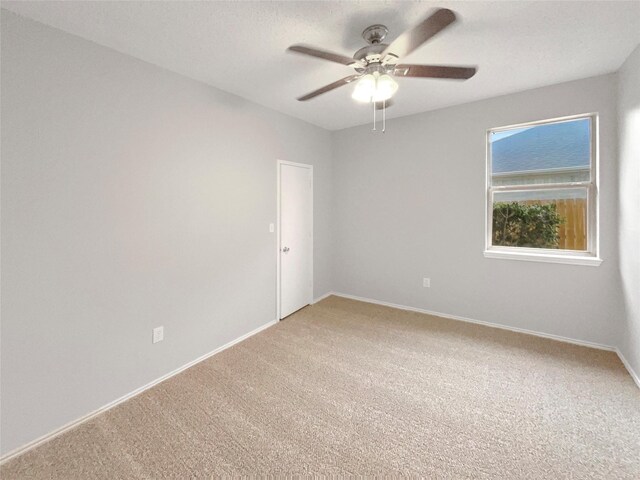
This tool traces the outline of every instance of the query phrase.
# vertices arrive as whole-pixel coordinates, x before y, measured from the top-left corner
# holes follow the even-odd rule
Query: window
[[[592,114],[492,129],[487,132],[487,194],[486,257],[594,265],[599,265],[597,225],[597,116]]]

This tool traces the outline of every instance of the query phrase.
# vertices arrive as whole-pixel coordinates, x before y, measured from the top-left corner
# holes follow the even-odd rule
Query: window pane
[[[524,191],[494,192],[493,199],[492,245],[501,246],[587,251],[587,188],[579,188],[534,190]]]
[[[591,118],[575,120],[493,132],[490,135],[492,185],[523,185],[585,181],[590,181],[590,153],[591,149],[590,130]]]

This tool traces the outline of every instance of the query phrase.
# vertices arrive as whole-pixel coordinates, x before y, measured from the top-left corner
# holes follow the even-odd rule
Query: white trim
[[[277,320],[273,320],[205,354],[190,362],[115,400],[109,403],[38,438],[30,442],[7,453],[0,458],[0,465],[44,443],[107,411],[170,378],[218,353],[229,348],[242,341],[278,323]]]
[[[508,258],[520,260],[554,263],[564,263],[597,266],[602,262],[600,258],[599,231],[599,116],[598,112],[587,113],[487,129],[485,143],[486,166],[485,179],[485,258]],[[576,256],[576,251],[556,251],[552,253],[544,252],[537,254],[516,257],[511,253],[502,254],[502,247],[492,246],[493,200],[494,192],[517,190],[528,191],[545,189],[570,188],[584,185],[587,191],[587,242],[588,252],[577,252],[584,261],[578,261],[574,258],[567,261],[560,261],[558,257],[567,257]],[[590,119],[590,163],[589,168],[592,174],[589,182],[570,182],[555,184],[541,184],[498,186],[492,185],[491,133],[520,128],[572,121],[579,119]],[[500,254],[493,254],[495,248],[501,248]]]
[[[329,292],[313,300],[312,304],[315,304],[327,298],[332,295],[336,295],[336,294],[332,292]]]
[[[492,132],[498,132],[527,127],[539,126],[551,123],[560,123],[567,122],[584,118],[591,116],[597,115],[597,112],[593,112],[591,113],[577,114],[568,116],[552,118],[553,119],[545,119],[503,126],[499,127],[495,127],[488,129]]]
[[[612,351],[616,351],[615,347],[607,345],[551,334],[490,322],[454,315],[413,307],[396,304],[358,296],[334,292],[333,295],[354,300],[410,311],[436,316],[443,318],[467,322],[510,331],[527,334],[582,346],[603,350]]]
[[[313,165],[293,162],[281,160],[277,160],[276,164],[277,172],[277,190],[276,194],[277,214],[277,218],[276,229],[277,233],[276,250],[276,320],[281,321],[281,258],[280,254],[281,244],[281,206],[280,202],[281,198],[281,165],[287,165],[310,169],[311,177],[311,189],[310,193],[311,197],[310,207],[311,229],[311,236],[310,240],[311,246],[310,253],[311,281],[309,304],[314,304],[313,295],[314,263],[313,259],[314,249],[314,205],[313,207],[314,193],[313,189],[314,181]]]
[[[534,175],[552,175],[558,173],[569,173],[577,171],[590,171],[590,167],[582,166],[577,166],[573,167],[558,167],[546,169],[536,170],[530,170],[510,171],[495,173],[492,174],[492,177],[526,176]]]
[[[603,344],[581,340],[515,327],[454,315],[391,303],[358,296],[335,292],[331,292],[322,298],[332,295],[345,298],[389,307],[393,308],[436,316],[443,318],[461,321],[530,335],[539,337],[596,349],[615,352],[618,356],[639,389],[640,387],[640,378],[618,348]]]
[[[624,365],[637,386],[640,388],[640,375],[637,374],[633,369],[631,365],[624,356],[621,351],[617,348],[615,350],[620,359]]]
[[[190,362],[167,374],[111,402],[57,429],[7,453],[0,458],[0,465],[60,435],[126,401],[193,366],[230,347],[278,323],[278,320],[273,320]],[[443,318],[467,322],[510,331],[527,334],[592,348],[615,352],[629,373],[636,385],[640,388],[640,377],[633,369],[620,350],[616,347],[590,342],[514,327],[438,312],[386,302],[358,296],[331,291],[312,301],[315,304],[333,295],[340,297],[394,308],[437,316]]]
[[[552,263],[580,265],[591,266],[598,266],[604,261],[600,258],[591,256],[563,255],[555,255],[543,253],[534,253],[513,251],[499,250],[493,248],[482,252],[485,258],[503,259],[523,261],[543,262]]]
[[[492,189],[495,192],[527,192],[541,190],[566,190],[577,189],[580,187],[587,189],[591,184],[591,182],[581,181],[576,182],[545,183],[531,184],[525,184],[503,185],[493,186]]]

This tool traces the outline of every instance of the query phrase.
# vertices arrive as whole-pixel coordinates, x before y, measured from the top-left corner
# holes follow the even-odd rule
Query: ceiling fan
[[[357,72],[320,88],[298,98],[299,101],[306,101],[345,85],[357,81],[352,97],[356,100],[375,104],[376,108],[390,105],[389,101],[398,89],[398,85],[392,77],[433,78],[467,80],[477,72],[475,67],[403,64],[398,63],[399,59],[411,53],[456,20],[456,14],[448,9],[439,9],[413,28],[403,33],[390,44],[382,43],[388,32],[387,26],[378,24],[367,27],[362,34],[368,45],[360,49],[351,57],[300,44],[290,46],[288,50],[352,67]]]

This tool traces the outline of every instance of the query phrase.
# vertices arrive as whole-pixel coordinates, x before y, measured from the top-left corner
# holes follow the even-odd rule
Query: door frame
[[[311,186],[310,193],[311,197],[309,214],[311,222],[310,253],[310,260],[311,283],[309,304],[313,304],[314,272],[314,263],[313,261],[314,247],[313,241],[314,237],[314,221],[313,210],[314,184],[313,165],[292,162],[278,159],[276,164],[277,172],[277,191],[276,202],[277,206],[276,241],[276,320],[281,321],[281,257],[280,253],[281,235],[281,169],[283,165],[305,168],[310,169],[311,181]]]

